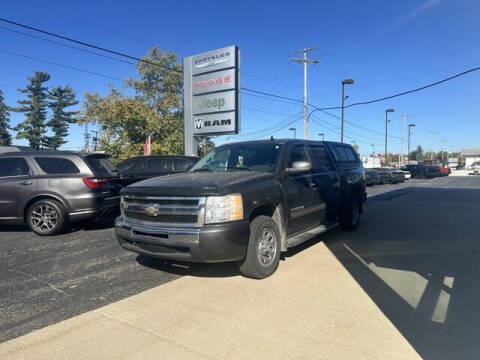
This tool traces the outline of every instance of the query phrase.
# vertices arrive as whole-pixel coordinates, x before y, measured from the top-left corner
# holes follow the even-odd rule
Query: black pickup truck
[[[197,163],[189,172],[150,179],[125,187],[121,192],[121,215],[116,221],[115,228],[120,245],[128,250],[154,257],[179,261],[208,262],[236,261],[242,274],[254,278],[265,278],[275,271],[279,263],[280,253],[337,225],[347,230],[356,230],[366,197],[365,174],[362,164],[353,148],[349,144],[286,139],[281,141],[274,139],[227,144],[217,147]]]

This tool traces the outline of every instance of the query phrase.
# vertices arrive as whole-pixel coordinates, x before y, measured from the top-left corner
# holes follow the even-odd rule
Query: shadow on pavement
[[[323,239],[332,252],[381,310],[424,359],[478,359],[480,355],[480,239],[478,228],[480,217],[480,189],[424,188],[409,187],[369,198],[360,228],[355,233],[343,233],[340,237],[333,233]],[[344,301],[355,301],[349,298]]]
[[[228,277],[239,276],[240,274],[234,263],[232,262],[210,264],[200,263],[192,263],[176,261],[169,261],[150,257],[139,254],[136,259],[140,265],[170,273],[183,276],[186,275],[198,277]]]

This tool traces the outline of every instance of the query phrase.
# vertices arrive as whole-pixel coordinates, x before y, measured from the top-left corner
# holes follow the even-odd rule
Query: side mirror
[[[312,168],[312,166],[310,162],[306,161],[295,161],[292,165],[292,167],[286,169],[286,172],[290,174],[298,174],[307,172],[311,170]]]

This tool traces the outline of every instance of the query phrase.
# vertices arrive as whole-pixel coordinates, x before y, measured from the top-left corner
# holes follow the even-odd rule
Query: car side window
[[[147,161],[146,172],[149,173],[163,173],[167,174],[172,173],[172,164],[171,159],[167,158],[163,158],[159,157],[157,158],[153,157],[155,158],[148,158]]]
[[[292,167],[294,162],[299,161],[305,161],[310,162],[310,160],[306,147],[303,145],[299,145],[294,148],[291,152],[287,167],[290,168]]]
[[[347,159],[347,161],[352,161],[356,162],[357,160],[357,158],[355,154],[353,149],[349,147],[346,147],[344,148]]]
[[[133,174],[144,173],[145,171],[145,159],[143,158],[135,158],[123,162],[117,165],[117,169],[123,174]]]
[[[343,162],[347,161],[347,157],[345,153],[344,148],[343,146],[333,146],[333,149],[338,162]]]
[[[20,176],[24,176],[29,175],[30,168],[24,158],[16,157],[18,158],[4,158],[0,159],[0,178],[5,177]]]
[[[309,145],[312,155],[313,164],[312,164],[314,171],[324,172],[326,171],[330,171],[334,170],[329,157],[324,146],[322,145]]]
[[[189,170],[195,163],[196,162],[192,159],[184,158],[175,158],[177,159],[173,159],[173,168],[174,172],[185,172]]]
[[[81,172],[76,165],[70,160],[65,158],[55,157],[34,157],[35,161],[44,172],[48,174],[77,174]]]

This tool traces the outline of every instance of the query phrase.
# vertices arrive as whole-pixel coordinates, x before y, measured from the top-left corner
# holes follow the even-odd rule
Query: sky
[[[341,102],[341,80],[353,78],[356,83],[345,86],[346,104],[375,99],[423,86],[480,65],[480,2],[476,0],[332,1],[149,1],[145,0],[125,1],[4,0],[1,17],[138,57],[143,57],[153,45],[187,56],[230,45],[237,45],[241,52],[241,86],[296,99],[303,98],[303,66],[290,60],[292,52],[307,47],[319,47],[309,55],[320,63],[308,67],[308,102],[319,107],[339,106]],[[423,91],[382,102],[345,109],[345,142],[357,141],[361,154],[384,152],[385,109],[394,108],[395,112],[389,114],[389,152],[400,152],[404,113],[407,124],[413,122],[411,148],[421,145],[427,150],[440,150],[454,151],[470,147],[480,147],[480,70]],[[122,79],[136,76],[135,66],[56,45],[9,31],[4,28],[30,32],[0,22],[0,87],[3,91],[8,105],[15,106],[23,96],[17,89],[23,88],[34,71],[45,71],[51,74],[50,86],[70,85],[76,92],[81,104],[85,91],[106,95],[112,86],[123,89]],[[242,92],[241,97],[241,133],[231,137],[232,141],[274,137],[293,137],[292,127],[296,128],[297,137],[303,137],[302,105]],[[310,139],[319,139],[319,133],[325,134],[325,140],[339,141],[340,110],[333,110],[328,114],[317,111],[310,118],[308,130]],[[72,124],[65,149],[78,149],[83,146],[83,128]],[[84,73],[12,54],[11,52],[104,75]],[[23,114],[11,113],[12,127],[23,120]],[[226,142],[226,136],[215,138],[217,145]],[[276,131],[258,132],[272,126]],[[25,140],[15,140],[16,144],[26,145]]]

